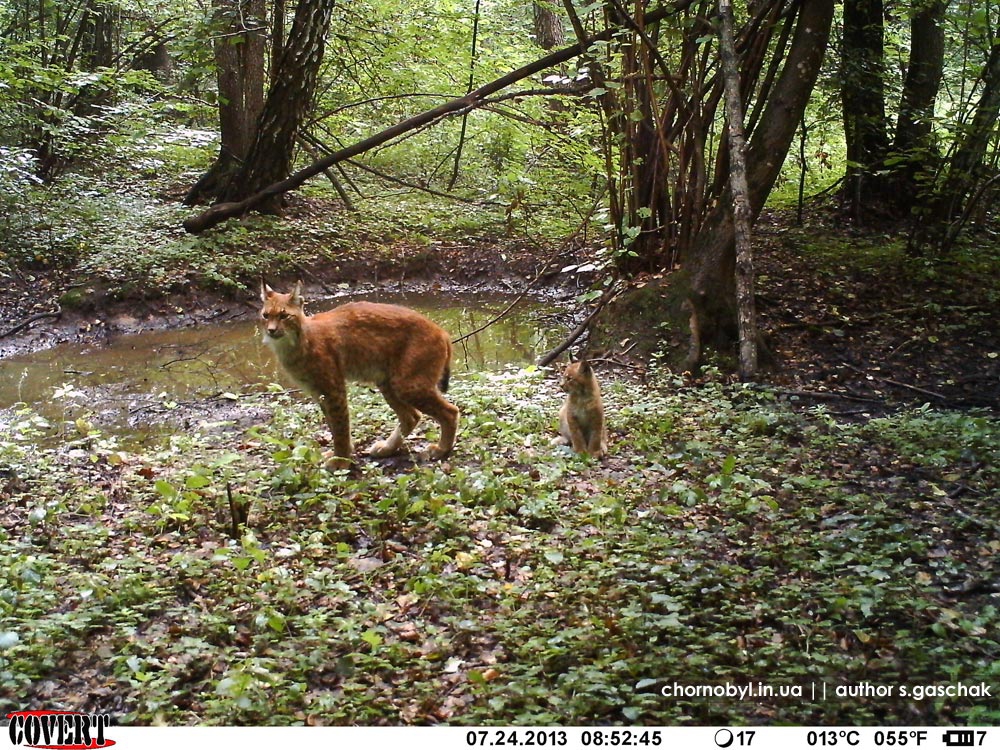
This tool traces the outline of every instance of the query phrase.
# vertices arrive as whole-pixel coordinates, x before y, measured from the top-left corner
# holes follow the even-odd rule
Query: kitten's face
[[[589,364],[585,359],[578,362],[572,363],[565,368],[561,385],[562,389],[570,394],[584,394],[592,390],[593,377],[593,372]]]

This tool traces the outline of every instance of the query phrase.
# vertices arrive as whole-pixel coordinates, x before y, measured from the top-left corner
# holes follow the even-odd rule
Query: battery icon
[[[951,747],[975,747],[975,734],[973,730],[949,730],[943,734],[943,741],[946,746]]]

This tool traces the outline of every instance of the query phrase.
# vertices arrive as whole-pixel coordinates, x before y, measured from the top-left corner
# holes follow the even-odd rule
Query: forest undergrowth
[[[1000,680],[1000,613],[997,608],[999,424],[988,412],[905,408],[883,417],[844,419],[820,406],[804,409],[777,395],[726,382],[717,372],[695,382],[654,370],[646,384],[606,383],[612,455],[600,464],[550,446],[560,396],[545,372],[532,368],[456,378],[451,394],[463,413],[458,449],[443,463],[362,460],[353,474],[319,468],[325,433],[315,407],[280,389],[241,396],[272,415],[246,430],[204,421],[134,446],[87,429],[86,404],[67,404],[67,424],[56,426],[25,410],[0,444],[0,610],[0,708],[105,711],[133,724],[480,724],[997,723],[994,699],[937,697],[924,686],[995,686]],[[388,411],[372,391],[353,391],[355,437],[362,448],[388,429]],[[660,692],[672,685],[751,686],[754,698],[676,698]],[[865,683],[887,686],[891,695],[876,699],[836,697],[836,689]],[[233,507],[249,511],[246,526],[234,528]],[[43,441],[61,429],[61,442]]]

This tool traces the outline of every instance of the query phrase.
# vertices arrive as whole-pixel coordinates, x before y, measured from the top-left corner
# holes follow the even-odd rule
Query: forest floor
[[[806,400],[830,399],[853,403],[860,412],[876,404],[928,404],[939,408],[1000,407],[1000,284],[990,281],[1000,269],[1000,249],[995,245],[961,250],[949,259],[908,258],[901,238],[877,232],[863,233],[838,229],[836,217],[821,217],[807,228],[789,227],[778,217],[765,215],[755,231],[765,248],[759,255],[761,325],[778,354],[777,365],[769,381],[780,388],[809,390]]]
[[[767,215],[758,227],[761,315],[780,365],[764,386],[746,387],[713,367],[697,378],[665,371],[655,360],[601,373],[611,437],[610,455],[599,464],[550,445],[561,397],[554,378],[536,367],[463,374],[448,393],[463,411],[459,443],[444,463],[419,460],[427,433],[414,435],[411,454],[387,460],[361,459],[352,472],[326,472],[319,464],[328,437],[315,406],[278,387],[250,388],[222,396],[254,416],[249,422],[219,417],[205,402],[174,428],[130,440],[103,433],[90,420],[93,404],[62,387],[63,420],[46,420],[28,408],[8,410],[0,459],[0,710],[57,709],[112,713],[120,723],[205,724],[996,724],[1000,668],[999,558],[998,254],[982,250],[932,264],[906,257],[896,237],[850,234],[820,224],[801,229]],[[309,265],[275,274],[285,283],[304,270],[315,285],[410,283],[518,291],[542,265],[535,251],[464,242],[451,260],[434,265],[434,247],[399,244],[345,273]],[[179,288],[169,295],[119,296],[88,279],[85,298],[60,320],[38,319],[20,346],[33,349],[66,337],[99,342],[102,330],[194,324],[225,312],[247,316],[256,306],[252,276],[243,297]],[[5,328],[53,306],[82,281],[21,272],[0,308]],[[359,388],[351,395],[352,429],[359,451],[390,427],[378,394]],[[753,687],[751,698],[680,698],[661,689],[675,684]],[[864,684],[885,686],[879,699],[861,700],[835,690]],[[565,275],[555,294],[570,304],[575,278]],[[939,692],[960,685],[961,697]]]

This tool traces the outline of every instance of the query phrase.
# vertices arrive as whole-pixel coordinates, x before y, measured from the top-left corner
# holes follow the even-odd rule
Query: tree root
[[[61,307],[57,305],[55,311],[39,313],[31,316],[20,323],[5,331],[0,334],[0,339],[9,337],[21,331],[36,322],[43,319],[52,318],[58,319],[62,316],[62,311]]]

